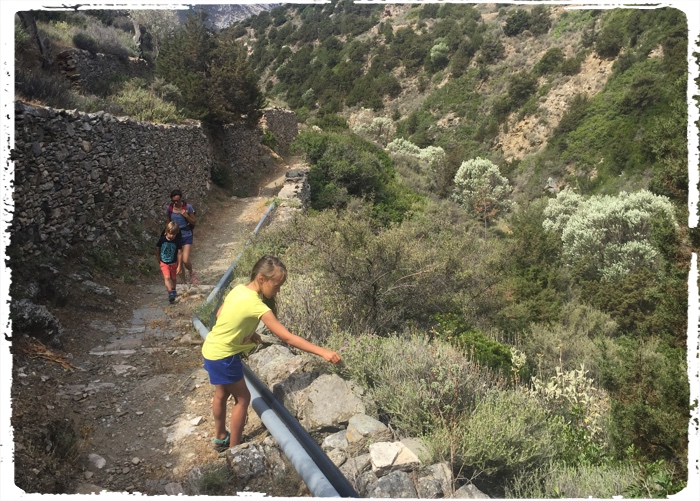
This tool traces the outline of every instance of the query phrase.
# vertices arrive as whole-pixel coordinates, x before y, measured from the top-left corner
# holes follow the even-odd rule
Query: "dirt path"
[[[271,197],[281,189],[287,167],[281,164],[261,188],[259,198],[228,198],[220,195],[209,203],[207,212],[197,224],[192,260],[200,279],[200,286],[178,285],[178,301],[170,306],[161,276],[155,276],[146,283],[115,285],[114,311],[93,312],[67,307],[61,316],[65,331],[63,348],[52,360],[28,353],[16,358],[22,365],[13,369],[13,391],[16,402],[12,425],[19,429],[22,420],[35,420],[43,426],[35,439],[15,435],[16,454],[28,453],[43,442],[60,441],[62,420],[72,420],[82,436],[79,459],[70,478],[53,478],[54,486],[65,484],[66,492],[138,492],[149,495],[193,493],[192,470],[222,460],[210,446],[213,429],[211,417],[211,390],[206,373],[201,367],[201,338],[190,325],[194,312],[242,249],[267,208]],[[37,485],[37,492],[45,492],[47,470],[53,469],[48,463],[16,472],[15,478],[22,477],[21,485]],[[66,473],[54,470],[48,473],[58,477]],[[28,398],[36,398],[36,403],[27,403]],[[31,389],[31,397],[22,396]]]

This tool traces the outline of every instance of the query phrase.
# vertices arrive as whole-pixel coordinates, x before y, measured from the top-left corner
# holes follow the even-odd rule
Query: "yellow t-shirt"
[[[257,345],[253,343],[243,344],[244,339],[251,335],[258,326],[261,316],[271,309],[264,303],[258,293],[248,288],[243,283],[233,288],[227,295],[223,303],[223,307],[215,325],[206,337],[202,349],[202,355],[209,360],[219,360],[251,349]]]

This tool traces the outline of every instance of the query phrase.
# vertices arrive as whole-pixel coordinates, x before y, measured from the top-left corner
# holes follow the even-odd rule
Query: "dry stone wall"
[[[97,243],[109,233],[119,230],[129,224],[147,219],[162,220],[170,191],[176,186],[184,190],[186,198],[197,206],[210,188],[210,162],[208,142],[199,126],[165,126],[116,117],[104,112],[92,113],[36,107],[17,101],[15,119],[15,147],[12,153],[15,171],[13,191],[14,215],[11,229],[12,241],[27,256],[45,253],[60,255],[77,243],[88,242]]]
[[[137,222],[163,222],[170,191],[180,187],[186,200],[194,205],[200,216],[207,211],[202,201],[210,188],[213,157],[216,149],[223,148],[225,152],[223,167],[240,191],[248,191],[274,161],[275,154],[261,144],[261,131],[232,126],[225,126],[221,145],[215,145],[199,125],[159,125],[111,115],[105,112],[89,113],[40,107],[15,101],[15,144],[12,153],[14,164],[12,243],[24,257],[45,255],[60,256],[77,244],[88,242],[97,245],[109,234],[120,234],[127,225]],[[294,113],[276,113],[273,132],[282,136],[297,125]]]
[[[127,58],[120,58],[114,55],[97,53],[93,54],[86,50],[76,49],[68,49],[56,55],[56,61],[63,74],[70,80],[72,84],[87,91],[95,91],[95,85],[103,85],[113,79],[118,77],[136,78],[134,77],[146,78],[153,72],[147,61],[131,57]]]
[[[298,136],[298,124],[294,113],[281,108],[271,108],[264,111],[263,126],[269,130],[274,134],[276,141],[276,145],[275,150],[280,154],[284,154],[288,153],[291,142]]]

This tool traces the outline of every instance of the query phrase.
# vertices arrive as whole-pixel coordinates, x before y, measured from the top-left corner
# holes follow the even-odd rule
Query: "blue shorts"
[[[242,363],[240,353],[220,360],[209,360],[204,357],[204,367],[208,372],[211,385],[222,385],[234,383],[240,381],[243,377]]]
[[[181,232],[182,244],[183,245],[193,244],[193,234],[194,233],[190,232],[186,235]]]

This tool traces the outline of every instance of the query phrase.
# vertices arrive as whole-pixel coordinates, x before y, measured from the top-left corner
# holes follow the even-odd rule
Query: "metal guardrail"
[[[351,484],[300,424],[274,396],[266,386],[244,363],[243,365],[244,376],[251,395],[251,405],[313,495],[317,497],[359,497]],[[216,318],[216,313],[223,299],[223,293],[232,279],[233,273],[243,253],[242,250],[206,299],[205,303],[214,303],[214,309],[208,321],[209,325],[214,325]],[[274,201],[262,217],[245,246],[249,245],[268,217],[276,207]],[[204,340],[210,330],[196,315],[191,321]]]

